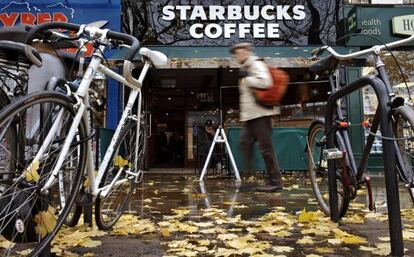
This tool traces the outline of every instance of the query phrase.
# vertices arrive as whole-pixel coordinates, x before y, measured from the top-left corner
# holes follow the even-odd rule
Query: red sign
[[[34,14],[29,12],[20,12],[22,13],[14,12],[10,13],[0,13],[0,26],[4,26],[9,27],[13,26],[19,23],[29,25],[35,25],[49,22],[53,21],[56,22],[67,22],[68,20],[67,16],[61,12],[48,13],[42,12],[44,13],[38,13]]]

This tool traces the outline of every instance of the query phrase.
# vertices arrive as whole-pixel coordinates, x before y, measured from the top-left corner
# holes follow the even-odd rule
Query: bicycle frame
[[[367,140],[362,153],[361,160],[357,168],[353,154],[352,147],[349,138],[349,133],[346,131],[338,131],[344,140],[344,144],[347,155],[347,161],[352,172],[356,175],[357,181],[361,180],[363,175],[367,168],[369,156],[374,142],[375,136],[371,134],[368,135]],[[374,55],[376,64],[377,76],[384,84],[387,91],[387,95],[389,96],[389,103],[392,101],[395,95],[390,82],[383,63],[378,55]],[[378,130],[380,122],[380,109],[378,105],[371,127],[370,132],[376,134]],[[329,78],[332,92],[338,91],[340,87],[337,78],[334,83],[334,81],[331,74]],[[403,164],[402,157],[398,147],[396,145],[396,157],[401,169],[405,169],[405,166]],[[341,108],[338,105],[337,109],[337,115],[340,120],[344,118]],[[338,77],[338,70],[335,75],[335,77]]]
[[[86,121],[90,121],[90,115],[88,111],[89,103],[89,97],[88,93],[89,87],[95,75],[96,71],[100,71],[109,77],[131,88],[132,89],[127,103],[109,146],[99,167],[97,175],[95,175],[91,142],[88,142],[87,151],[87,161],[86,170],[90,184],[87,189],[89,193],[96,197],[105,197],[111,191],[113,187],[127,182],[129,178],[119,179],[122,172],[118,172],[109,185],[103,187],[99,187],[104,173],[107,168],[122,129],[128,118],[131,118],[132,108],[138,97],[137,128],[137,134],[136,143],[138,146],[139,140],[140,126],[141,104],[142,100],[141,87],[144,79],[151,65],[149,61],[145,60],[143,69],[136,84],[130,83],[122,76],[101,64],[103,58],[101,54],[105,50],[105,46],[100,46],[100,51],[95,51],[91,61],[81,81],[79,88],[73,95],[77,101],[75,105],[76,114],[64,143],[56,164],[44,186],[40,191],[45,192],[55,183],[64,160],[68,153],[72,141],[76,134],[77,129],[82,119]],[[53,136],[57,131],[59,125],[54,125],[61,123],[61,117],[56,119],[41,148],[49,145]],[[138,171],[134,173],[127,171],[126,173],[132,178],[138,179],[143,171]],[[43,153],[42,149],[38,152],[34,161],[39,159]],[[91,131],[90,122],[86,122],[87,131]],[[135,151],[135,158],[138,155],[137,148]],[[138,167],[136,158],[135,159],[135,167]],[[64,182],[59,179],[61,185]]]
[[[325,134],[327,134],[327,148],[331,149],[335,148],[334,133],[329,133],[333,127],[333,123],[334,111],[337,110],[337,101],[347,95],[368,85],[373,88],[377,96],[379,105],[378,105],[376,117],[374,119],[374,123],[381,125],[381,132],[384,137],[394,137],[391,116],[392,110],[390,104],[391,98],[394,94],[386,84],[383,77],[379,77],[384,74],[379,73],[380,76],[368,76],[362,77],[342,88],[330,95],[326,106],[325,125]],[[396,171],[396,156],[395,145],[393,141],[383,139],[384,169],[385,173],[387,204],[388,202],[388,214],[390,231],[391,245],[391,249],[392,255],[403,256],[403,242],[402,235],[398,188]],[[339,221],[338,203],[337,186],[335,166],[335,160],[331,159],[328,162],[329,199],[331,220],[335,222]],[[362,159],[363,160],[359,172],[363,171],[362,167],[366,167],[366,163],[372,146],[372,142],[366,145]],[[347,147],[350,152],[352,152],[352,147]],[[378,125],[375,125],[376,129],[378,129]]]

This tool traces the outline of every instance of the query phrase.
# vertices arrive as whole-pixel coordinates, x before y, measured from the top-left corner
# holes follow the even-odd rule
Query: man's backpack
[[[255,88],[254,93],[255,98],[257,103],[265,107],[269,107],[270,108],[279,104],[280,104],[287,89],[289,81],[289,76],[286,72],[281,69],[274,67],[269,67],[269,71],[272,78],[272,85],[268,88],[263,89],[259,89]]]

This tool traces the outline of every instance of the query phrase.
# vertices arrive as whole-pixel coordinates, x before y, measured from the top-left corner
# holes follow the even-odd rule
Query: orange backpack
[[[286,72],[281,69],[274,67],[269,67],[269,71],[271,75],[272,79],[272,84],[269,88],[261,89],[254,89],[254,95],[256,99],[257,103],[265,107],[272,107],[276,105],[280,104],[287,89],[289,81],[289,76]]]

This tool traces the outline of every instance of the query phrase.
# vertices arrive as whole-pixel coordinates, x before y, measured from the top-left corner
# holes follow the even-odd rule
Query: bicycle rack
[[[400,208],[396,167],[396,155],[393,141],[383,139],[384,168],[386,191],[391,248],[391,256],[403,256],[404,254]],[[372,87],[376,93],[379,105],[379,114],[381,117],[380,125],[381,133],[384,137],[393,137],[393,130],[390,116],[391,110],[387,88],[381,80],[374,76],[366,76],[360,78],[335,92],[329,97],[326,107],[327,111],[325,117],[326,124],[325,135],[332,129],[333,123],[333,116],[336,109],[336,101],[368,85]],[[339,221],[338,201],[336,179],[336,173],[334,165],[335,160],[328,160],[328,170],[329,192],[330,212],[331,220],[335,222]],[[330,149],[334,148],[334,134],[330,133],[327,139],[327,148]]]

